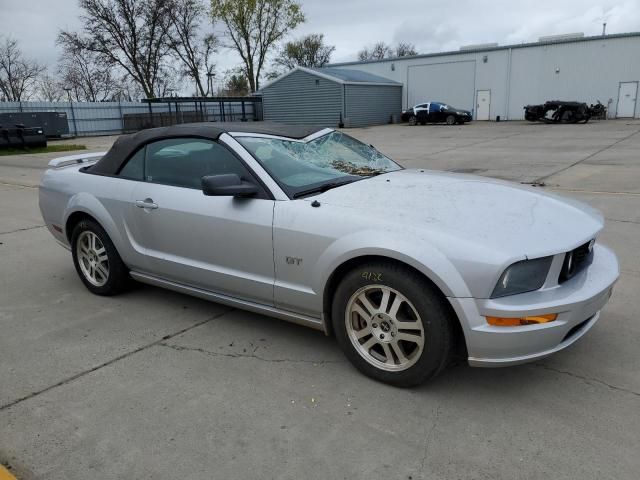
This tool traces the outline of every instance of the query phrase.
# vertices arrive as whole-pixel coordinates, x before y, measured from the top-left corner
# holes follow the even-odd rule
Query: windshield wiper
[[[328,190],[345,185],[361,179],[350,179],[350,180],[339,182],[333,182],[327,183],[305,190],[300,191],[293,194],[293,198],[298,198],[316,193],[322,193]]]

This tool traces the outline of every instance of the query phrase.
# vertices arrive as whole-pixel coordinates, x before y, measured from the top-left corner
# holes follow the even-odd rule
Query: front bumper
[[[614,253],[603,245],[595,244],[593,262],[588,267],[571,279],[556,287],[495,299],[448,298],[460,320],[465,337],[469,365],[487,367],[516,365],[543,358],[567,347],[584,335],[599,319],[600,311],[610,298],[613,286],[619,277],[619,265]],[[488,325],[485,316],[509,317],[520,317],[549,314],[557,313],[558,317],[555,321],[543,324],[514,327],[499,327]]]

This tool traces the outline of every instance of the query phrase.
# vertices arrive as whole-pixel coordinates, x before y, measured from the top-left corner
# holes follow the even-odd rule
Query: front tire
[[[446,118],[446,124],[451,126],[456,124],[456,119],[454,115],[448,115]]]
[[[338,343],[349,360],[364,374],[377,380],[400,387],[416,386],[437,375],[449,363],[453,342],[453,320],[442,297],[431,284],[418,273],[406,267],[390,262],[366,263],[350,272],[343,278],[335,293],[332,308],[332,321]]]
[[[414,126],[417,125],[417,119],[415,115],[411,115],[409,118],[408,122],[410,126]]]
[[[99,224],[92,220],[87,219],[79,222],[73,230],[71,241],[74,266],[80,278],[89,291],[97,295],[108,296],[114,295],[124,290],[129,284],[128,269],[122,261],[115,247],[107,234]]]

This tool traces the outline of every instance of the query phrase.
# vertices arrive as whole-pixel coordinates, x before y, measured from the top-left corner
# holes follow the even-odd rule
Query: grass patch
[[[48,145],[47,147],[31,148],[27,148],[23,149],[18,148],[0,149],[0,156],[27,154],[49,153],[62,152],[81,150],[86,150],[86,146],[79,144],[57,144],[52,145]]]

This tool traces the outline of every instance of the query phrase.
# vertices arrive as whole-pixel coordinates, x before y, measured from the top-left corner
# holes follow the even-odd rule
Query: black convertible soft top
[[[148,142],[156,140],[179,137],[195,137],[216,140],[222,133],[234,132],[253,133],[280,136],[295,139],[302,139],[325,128],[323,127],[311,127],[287,125],[269,122],[226,122],[222,123],[200,123],[182,124],[165,127],[147,129],[133,134],[123,135],[119,137],[108,152],[96,163],[88,169],[91,173],[107,175],[115,175],[126,160],[141,147]]]

